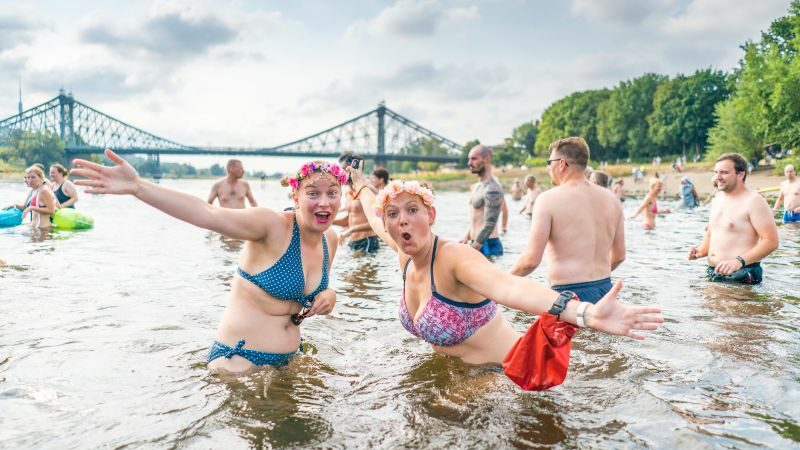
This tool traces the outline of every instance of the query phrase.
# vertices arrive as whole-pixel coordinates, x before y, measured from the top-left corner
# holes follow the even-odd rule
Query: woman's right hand
[[[88,178],[84,180],[76,180],[74,184],[91,187],[85,192],[95,194],[107,194],[136,195],[139,191],[139,176],[135,169],[125,160],[109,149],[106,149],[104,153],[112,162],[117,164],[112,167],[106,166],[82,159],[75,159],[73,163],[80,168],[71,170],[70,174],[82,176]]]
[[[352,183],[352,188],[357,191],[366,184],[366,179],[363,174],[363,165],[362,163],[358,169],[356,169],[351,166],[346,166],[344,170],[349,171]]]

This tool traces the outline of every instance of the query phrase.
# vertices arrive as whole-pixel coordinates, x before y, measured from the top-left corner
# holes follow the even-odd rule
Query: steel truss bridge
[[[74,99],[71,94],[65,94],[62,90],[56,98],[0,121],[0,144],[7,144],[14,133],[20,131],[57,133],[65,144],[65,152],[68,159],[76,155],[102,153],[105,148],[111,148],[119,154],[135,154],[146,155],[159,161],[159,155],[203,155],[336,157],[347,150],[374,160],[377,165],[385,165],[387,160],[449,163],[458,161],[462,146],[436,133],[389,109],[382,103],[375,109],[312,135],[274,147],[251,148],[231,147],[214,147],[186,145],[160,137],[110,116]],[[436,154],[420,154],[421,144],[429,140],[435,141],[442,150]]]

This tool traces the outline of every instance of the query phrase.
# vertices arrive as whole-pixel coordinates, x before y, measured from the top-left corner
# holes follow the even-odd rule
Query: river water
[[[307,319],[302,328],[309,350],[285,367],[260,371],[235,381],[224,381],[206,371],[204,360],[226,301],[241,244],[179,222],[129,197],[84,195],[78,206],[95,217],[95,229],[82,232],[56,232],[40,237],[24,226],[0,230],[0,358],[0,448],[71,449],[98,448],[608,448],[800,448],[800,255],[800,228],[780,225],[781,247],[765,262],[765,282],[758,288],[712,284],[703,279],[704,263],[685,261],[686,249],[700,241],[709,211],[677,212],[659,219],[656,231],[642,231],[639,220],[626,223],[628,258],[613,276],[624,280],[622,302],[662,305],[666,323],[643,342],[583,330],[574,339],[570,372],[563,385],[546,392],[523,392],[492,366],[472,366],[433,354],[429,346],[407,333],[396,318],[402,278],[390,250],[382,249],[375,257],[354,257],[342,248],[332,268],[332,282],[339,295],[333,316]],[[439,194],[437,233],[450,240],[462,237],[468,220],[467,193],[445,192]],[[530,220],[512,212],[504,255],[495,263],[509,269],[524,246]],[[258,203],[276,208],[288,206],[287,193],[274,182],[252,183]],[[23,200],[26,192],[22,183],[0,182],[0,205]],[[206,198],[210,182],[164,180],[162,184]],[[503,313],[521,332],[532,322],[533,316],[504,309]],[[547,267],[540,267],[532,277],[541,281]],[[637,205],[625,202],[626,216]]]

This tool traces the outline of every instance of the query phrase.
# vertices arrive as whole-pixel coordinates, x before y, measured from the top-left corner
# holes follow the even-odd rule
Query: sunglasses
[[[310,309],[305,309],[307,310],[304,310],[300,313],[292,314],[290,317],[291,322],[298,327],[308,315],[310,311]]]
[[[547,161],[547,165],[550,166],[553,162],[560,161],[564,161],[564,159],[562,158],[559,158],[555,159],[548,159]]]

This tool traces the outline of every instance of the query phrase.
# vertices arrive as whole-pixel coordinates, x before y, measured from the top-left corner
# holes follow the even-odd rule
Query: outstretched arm
[[[504,272],[476,252],[462,246],[453,246],[452,251],[459,253],[448,260],[455,262],[454,273],[456,280],[480,294],[510,308],[534,314],[547,312],[560,294],[528,278],[517,277]],[[630,306],[621,304],[616,298],[622,283],[618,281],[609,293],[604,296],[596,305],[589,304],[584,315],[587,327],[610,334],[627,336],[636,339],[645,339],[635,330],[655,330],[663,321],[658,308]],[[560,315],[560,320],[577,325],[577,309],[579,302],[571,301]]]
[[[501,234],[505,234],[507,230],[509,212],[507,203],[503,197],[503,203],[501,215]]]
[[[194,196],[148,182],[140,178],[134,168],[126,161],[111,150],[106,149],[105,155],[117,165],[110,167],[77,158],[74,163],[80,169],[73,169],[71,173],[88,178],[84,180],[77,180],[75,184],[90,187],[86,192],[94,194],[103,194],[132,195],[144,202],[178,219],[202,228],[211,230],[235,239],[258,240],[266,238],[269,230],[280,225],[283,219],[280,214],[265,208],[250,208],[242,210],[215,207]]]

